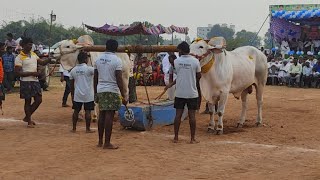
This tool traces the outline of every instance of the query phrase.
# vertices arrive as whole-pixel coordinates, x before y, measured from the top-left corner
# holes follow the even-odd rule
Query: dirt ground
[[[189,136],[189,126],[188,121],[183,121],[181,129],[181,142],[177,144],[172,144],[173,132],[173,126],[157,127],[150,131],[144,132],[122,130],[119,121],[115,123],[112,141],[121,147],[117,150],[104,150],[96,147],[97,141],[97,133],[87,135],[84,131],[84,122],[80,122],[77,134],[70,133],[72,108],[61,108],[61,101],[63,89],[60,83],[54,80],[49,92],[43,92],[43,103],[34,115],[34,120],[38,123],[36,128],[30,130],[21,120],[23,116],[23,101],[19,99],[19,93],[8,94],[3,108],[4,114],[0,119],[0,135],[0,179],[320,179],[320,111],[320,89],[301,89],[282,87],[266,87],[263,107],[264,126],[258,128],[254,126],[257,108],[254,94],[249,96],[249,102],[246,125],[242,130],[234,128],[240,116],[241,102],[231,97],[227,105],[224,121],[225,131],[223,135],[207,134],[207,127],[209,119],[208,115],[197,114],[197,137],[201,142],[197,144],[188,144]],[[150,95],[154,98],[161,93],[163,87],[148,87]],[[140,100],[145,98],[145,92],[143,87],[138,87],[138,93]],[[96,124],[92,125],[96,129]]]

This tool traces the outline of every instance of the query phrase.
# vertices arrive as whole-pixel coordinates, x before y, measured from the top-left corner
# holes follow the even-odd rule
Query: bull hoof
[[[223,134],[223,130],[216,130],[216,135],[222,135]]]
[[[262,127],[262,123],[261,122],[257,122],[255,123],[256,127]]]
[[[243,124],[239,123],[238,122],[236,128],[243,128]]]
[[[208,128],[207,132],[210,133],[215,133],[216,132],[214,128],[208,127]]]

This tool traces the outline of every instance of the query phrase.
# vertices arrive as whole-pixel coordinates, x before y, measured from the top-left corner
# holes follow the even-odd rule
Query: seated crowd
[[[320,88],[320,60],[318,61],[315,56],[308,53],[310,55],[296,57],[292,56],[286,59],[282,58],[281,56],[277,56],[273,58],[268,56],[268,67],[269,71],[268,80],[267,84],[272,85],[286,85],[292,87]]]
[[[281,40],[281,44],[280,45],[282,54],[289,54],[287,53],[291,51],[298,52],[302,52],[305,54],[307,54],[307,52],[311,52],[312,54],[317,55],[320,51],[320,39],[314,39],[312,40],[307,38],[304,40],[294,38],[290,39],[285,38]]]

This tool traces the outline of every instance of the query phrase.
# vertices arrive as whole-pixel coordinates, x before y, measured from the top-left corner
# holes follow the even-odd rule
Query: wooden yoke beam
[[[150,53],[169,52],[178,52],[177,47],[178,46],[172,45],[121,45],[123,46],[119,46],[116,52],[125,53]],[[106,47],[102,45],[95,45],[93,46],[88,46],[81,48],[85,51],[90,52],[102,52],[106,51]]]

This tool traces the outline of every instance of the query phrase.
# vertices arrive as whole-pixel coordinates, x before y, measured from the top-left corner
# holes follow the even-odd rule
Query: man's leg
[[[34,96],[34,101],[31,106],[31,115],[36,111],[42,102],[42,95],[38,95]]]
[[[178,143],[178,138],[179,130],[181,122],[181,119],[184,109],[176,109],[176,116],[174,122],[174,138],[173,142],[176,143]]]
[[[85,114],[86,124],[86,133],[92,133],[95,132],[90,129],[91,119],[91,110],[85,110]]]
[[[71,91],[71,88],[70,81],[69,77],[65,76],[64,75],[64,79],[66,83],[65,90],[64,92],[62,105],[63,107],[67,107],[67,100],[69,95]]]
[[[198,108],[198,104],[199,98],[194,98],[192,99],[188,99],[187,102],[189,118],[189,122],[190,128],[191,138],[190,142],[191,144],[195,143],[199,143],[195,138],[196,124],[196,120],[195,115],[196,111]]]
[[[98,128],[98,136],[99,138],[98,147],[102,147],[103,143],[103,136],[105,128],[104,129],[105,125],[105,121],[106,111],[100,111],[99,113]]]
[[[111,137],[112,132],[113,122],[115,111],[113,110],[108,110],[107,112],[106,110],[105,117],[105,138],[104,149],[118,149],[118,147],[114,145],[113,145],[110,143]]]
[[[25,113],[25,116],[23,120],[24,121],[28,123],[28,127],[32,127],[30,128],[34,127],[32,122],[31,119],[31,113],[32,115],[31,110],[31,98],[27,98],[29,99],[25,99],[24,109]]]
[[[195,136],[196,127],[196,123],[195,112],[197,111],[189,109],[188,111],[189,117],[189,122],[191,135],[191,139],[190,143],[198,143],[198,141],[196,141]]]
[[[78,120],[79,113],[81,109],[80,110],[74,106],[74,110],[72,118],[73,126],[73,128],[71,132],[75,133],[76,132],[76,128]]]

